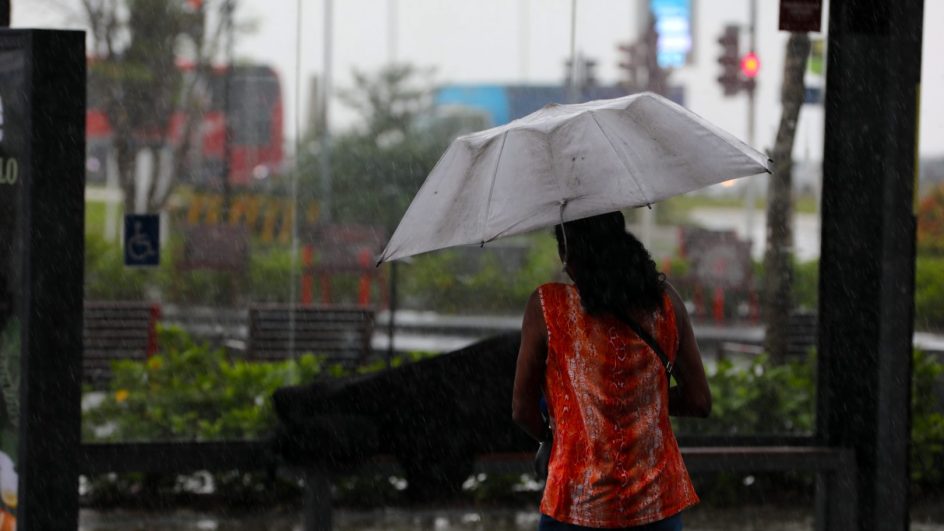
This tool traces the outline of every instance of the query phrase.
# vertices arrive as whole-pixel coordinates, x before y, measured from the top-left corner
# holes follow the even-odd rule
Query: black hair
[[[555,234],[562,259],[573,266],[571,272],[585,310],[590,314],[609,313],[619,317],[624,316],[627,310],[635,307],[649,312],[662,308],[662,300],[665,287],[665,276],[658,271],[655,263],[642,243],[634,236],[625,230],[625,219],[619,211],[568,222],[555,227]]]

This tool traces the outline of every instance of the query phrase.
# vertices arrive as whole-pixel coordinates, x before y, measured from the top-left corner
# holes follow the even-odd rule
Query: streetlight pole
[[[577,68],[578,70],[576,51],[576,27],[577,5],[577,0],[572,0],[571,5],[571,21],[570,44],[570,82],[568,88],[568,99],[570,103],[576,103],[578,98],[577,81]]]
[[[231,96],[233,71],[235,67],[234,60],[234,30],[233,15],[234,7],[233,0],[227,0],[223,6],[226,41],[225,53],[226,57],[226,68],[224,78],[223,109],[224,123],[223,132],[222,177],[221,186],[223,206],[222,210],[224,218],[228,220],[232,191],[232,183],[230,182],[232,150],[233,130],[232,124],[234,111]]]
[[[321,134],[321,152],[320,161],[322,192],[321,218],[324,223],[332,223],[332,186],[331,163],[331,143],[329,123],[330,94],[332,89],[332,62],[333,0],[325,0],[324,4],[323,63],[323,74],[321,98],[322,129]]]
[[[388,64],[393,65],[397,62],[398,48],[399,4],[398,0],[388,0],[388,29],[387,33],[388,45]]]

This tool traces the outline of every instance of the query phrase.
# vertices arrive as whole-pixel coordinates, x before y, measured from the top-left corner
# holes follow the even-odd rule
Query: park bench
[[[111,364],[119,360],[144,360],[157,351],[157,323],[160,318],[160,305],[147,302],[98,301],[86,301],[84,305],[83,330],[83,382],[95,388],[103,388],[111,376]]]
[[[287,359],[307,353],[323,356],[328,363],[340,363],[346,366],[355,366],[365,361],[370,354],[375,315],[375,311],[369,307],[304,305],[292,307],[284,304],[269,304],[250,307],[249,312],[249,330],[247,359],[251,361],[274,361]]]
[[[790,360],[803,360],[816,345],[817,333],[817,316],[815,312],[801,311],[795,311],[790,314],[787,324],[787,355]],[[744,355],[755,356],[764,353],[764,348],[762,344],[739,341],[722,341],[718,347],[718,353],[720,357],[726,357],[730,355]]]
[[[212,348],[224,348],[236,353],[244,353],[247,347],[248,329],[248,309],[241,308],[163,304],[161,314],[161,323],[165,326],[176,326],[182,328],[196,343],[205,343]]]

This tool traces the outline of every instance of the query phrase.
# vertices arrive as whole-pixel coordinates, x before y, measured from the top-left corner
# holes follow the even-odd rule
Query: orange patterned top
[[[590,527],[627,527],[645,524],[667,518],[698,502],[672,430],[668,413],[668,380],[658,355],[622,321],[611,315],[592,316],[584,312],[576,286],[562,284],[545,284],[538,289],[548,333],[545,391],[555,433],[547,480],[541,505],[541,512],[559,521]],[[678,349],[678,336],[672,303],[667,293],[661,310],[640,324],[656,338],[666,355],[674,362]]]

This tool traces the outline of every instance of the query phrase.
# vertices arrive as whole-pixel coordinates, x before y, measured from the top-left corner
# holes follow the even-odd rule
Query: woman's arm
[[[532,437],[539,441],[546,438],[546,426],[539,410],[539,404],[544,380],[547,351],[547,332],[539,296],[536,290],[531,296],[526,308],[522,326],[521,341],[516,368],[512,405],[512,419]]]
[[[669,415],[679,416],[707,417],[711,410],[712,399],[700,353],[695,338],[687,310],[680,296],[670,284],[666,283],[666,288],[671,298],[676,316],[676,321],[679,338],[679,348],[675,363],[673,374],[678,385],[669,389]]]

